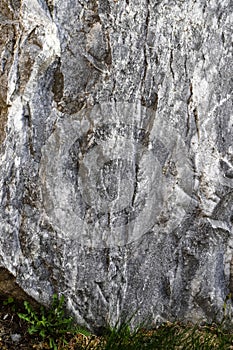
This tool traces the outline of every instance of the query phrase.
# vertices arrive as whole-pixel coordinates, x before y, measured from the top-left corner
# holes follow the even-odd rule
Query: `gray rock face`
[[[175,0],[124,0],[77,1],[73,0],[2,0],[0,23],[1,28],[0,145],[0,265],[14,275],[19,286],[39,302],[48,303],[53,293],[63,293],[68,301],[67,307],[79,322],[93,329],[116,322],[122,314],[132,315],[138,309],[135,324],[146,318],[155,323],[165,320],[186,319],[194,321],[222,318],[222,308],[227,295],[233,291],[232,234],[233,210],[232,79],[232,37],[233,4],[231,0]]]

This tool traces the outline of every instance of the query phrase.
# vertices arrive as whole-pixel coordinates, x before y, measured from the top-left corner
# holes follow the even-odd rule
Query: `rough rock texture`
[[[53,293],[62,293],[67,297],[69,311],[84,325],[96,330],[109,322],[113,323],[124,313],[130,315],[138,309],[135,324],[146,317],[153,322],[178,319],[209,320],[221,318],[224,299],[233,290],[232,235],[233,180],[232,109],[232,39],[233,5],[231,0],[1,0],[0,11],[1,40],[0,111],[0,265],[12,273],[23,290],[40,302],[48,303]]]

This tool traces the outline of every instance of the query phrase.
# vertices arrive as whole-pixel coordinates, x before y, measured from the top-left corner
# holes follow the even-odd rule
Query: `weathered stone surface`
[[[212,320],[222,316],[222,307],[227,295],[233,291],[232,234],[233,210],[232,81],[232,35],[233,5],[231,0],[176,0],[82,1],[9,0],[1,2],[1,30],[0,147],[0,264],[14,275],[19,286],[39,302],[48,303],[53,293],[63,293],[68,301],[68,308],[80,322],[94,329],[104,326],[108,321],[113,323],[124,313],[131,314],[138,309],[137,322],[146,317],[154,322],[173,319]]]

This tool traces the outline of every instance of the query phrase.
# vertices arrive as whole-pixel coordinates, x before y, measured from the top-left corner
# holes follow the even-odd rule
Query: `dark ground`
[[[32,336],[28,334],[28,327],[27,323],[23,320],[18,317],[18,312],[26,313],[22,303],[18,304],[15,302],[5,305],[4,306],[4,302],[6,302],[7,298],[0,294],[0,350],[41,350],[50,349],[48,343],[35,335]],[[72,350],[76,350],[83,349],[86,343],[90,341],[89,336],[88,338],[80,334],[75,335],[71,335],[67,334],[66,339],[68,343],[67,345],[60,345],[57,349]]]
[[[27,332],[27,326],[25,322],[18,317],[17,312],[24,311],[20,309],[18,305],[14,303],[6,305],[4,305],[4,301],[6,301],[5,297],[0,295],[0,349],[3,350],[9,349],[12,350],[19,350],[45,349],[45,343],[44,345],[40,342],[34,337],[29,336]]]

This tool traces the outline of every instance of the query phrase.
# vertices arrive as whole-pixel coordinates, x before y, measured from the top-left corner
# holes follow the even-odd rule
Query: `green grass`
[[[160,350],[206,350],[222,350],[233,349],[233,336],[230,332],[225,332],[221,327],[216,325],[208,326],[198,326],[176,323],[167,323],[162,325],[156,329],[150,331],[140,328],[130,333],[130,329],[127,323],[123,323],[123,324],[112,329],[102,337],[102,339],[98,345],[94,348],[88,348],[86,349],[107,350],[153,350],[157,349]]]
[[[135,329],[131,329],[130,325],[132,317],[123,322],[118,322],[115,327],[108,327],[101,336],[96,336],[80,328],[74,324],[72,318],[67,318],[63,309],[64,297],[59,298],[55,294],[50,309],[41,308],[35,311],[28,302],[24,302],[24,310],[21,305],[17,305],[13,298],[9,298],[2,303],[2,309],[0,313],[2,320],[0,325],[5,328],[5,336],[0,339],[0,349],[12,349],[9,343],[10,335],[13,331],[9,329],[9,336],[7,336],[6,325],[9,326],[6,316],[6,314],[14,325],[22,327],[13,332],[24,334],[18,347],[29,350],[33,349],[74,350],[157,350],[233,350],[233,332],[230,325],[232,323],[230,317],[226,316],[222,324],[200,325],[186,324],[179,322],[171,323],[167,322],[153,329],[148,329],[142,325]]]
[[[23,313],[18,312],[18,317],[28,323],[28,333],[31,335],[36,334],[44,340],[49,342],[50,349],[57,350],[60,343],[62,343],[63,348],[66,343],[66,334],[81,334],[86,336],[90,334],[90,333],[74,325],[72,317],[65,317],[64,304],[65,300],[63,294],[60,298],[54,293],[51,308],[47,309],[45,307],[41,306],[39,311],[35,311],[28,301],[24,301],[25,312]]]

